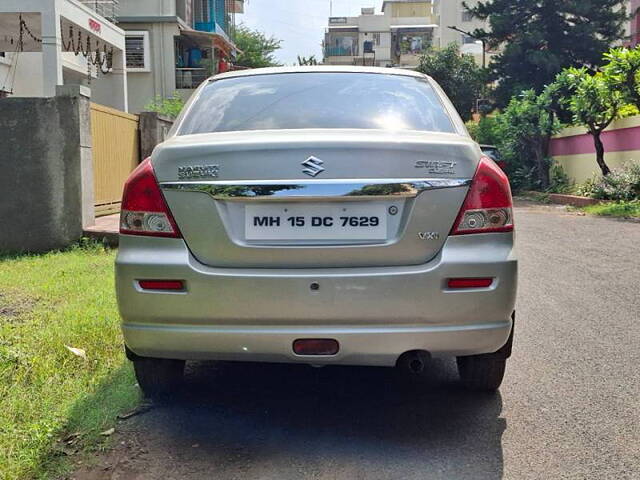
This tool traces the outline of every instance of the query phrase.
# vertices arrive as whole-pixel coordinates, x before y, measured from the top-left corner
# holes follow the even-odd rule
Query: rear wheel
[[[487,355],[481,355],[462,357],[457,357],[457,364],[460,377],[463,383],[469,388],[480,391],[496,391],[502,383],[506,367],[506,359],[497,358],[492,354]]]
[[[515,323],[515,310],[512,314],[512,328],[508,340],[499,350],[494,353],[461,357],[457,357],[458,372],[463,383],[469,388],[481,391],[496,391],[502,383],[506,367],[506,361],[511,356],[514,337]]]
[[[147,397],[158,400],[168,401],[178,393],[183,381],[184,373],[185,361],[180,360],[176,360],[145,358],[138,357],[133,360],[134,368],[138,383],[143,392]]]

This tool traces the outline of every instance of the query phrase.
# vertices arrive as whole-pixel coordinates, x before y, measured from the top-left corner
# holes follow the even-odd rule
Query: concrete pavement
[[[235,364],[199,364],[189,370],[189,391],[179,405],[154,409],[118,425],[117,448],[98,460],[98,466],[77,472],[75,479],[427,479],[640,479],[640,224],[566,213],[563,208],[521,204],[516,212],[517,242],[521,263],[518,314],[514,351],[500,395],[471,394],[458,386],[454,361],[434,361],[429,374],[422,380],[408,379],[392,369],[358,368],[326,368],[317,370],[304,366]]]

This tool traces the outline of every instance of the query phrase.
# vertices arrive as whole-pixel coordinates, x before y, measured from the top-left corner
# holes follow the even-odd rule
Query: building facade
[[[21,97],[55,97],[57,87],[72,84],[90,86],[94,101],[126,112],[128,106],[128,95],[125,59],[125,32],[114,24],[118,0],[3,0],[0,4],[0,97],[16,96]]]
[[[140,112],[150,102],[158,97],[167,98],[177,94],[186,100],[196,87],[210,75],[226,70],[235,57],[238,50],[231,39],[235,25],[235,15],[243,12],[244,0],[120,0],[120,12],[118,16],[118,26],[125,30],[129,86],[130,108],[131,112]]]
[[[633,47],[640,45],[640,0],[627,0],[627,11],[631,13],[632,16],[629,22],[627,30],[627,42],[625,42],[628,46]]]
[[[447,27],[452,26],[469,32],[484,26],[484,22],[471,18],[463,7],[463,0],[388,0],[383,2],[380,15],[375,13],[375,7],[363,8],[360,15],[356,17],[330,17],[324,41],[324,63],[336,65],[361,65],[394,66],[414,69],[419,63],[420,56],[429,48],[442,48],[453,42],[459,44],[463,53],[473,54],[480,64],[482,57],[482,45],[474,39]],[[473,5],[478,0],[469,0],[468,4]]]

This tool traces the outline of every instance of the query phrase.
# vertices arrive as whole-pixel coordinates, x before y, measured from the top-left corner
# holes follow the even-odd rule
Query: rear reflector
[[[321,355],[328,356],[337,354],[339,350],[339,344],[336,340],[330,339],[299,339],[293,342],[293,351],[298,355],[312,355],[319,356]]]
[[[184,282],[179,280],[140,280],[138,283],[142,289],[147,290],[161,290],[176,291],[180,291],[184,290]]]
[[[453,279],[448,279],[448,289],[465,289],[482,288],[486,288],[490,286],[493,282],[493,278],[457,278]]]

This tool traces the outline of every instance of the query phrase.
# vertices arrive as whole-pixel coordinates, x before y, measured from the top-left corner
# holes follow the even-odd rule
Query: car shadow
[[[204,362],[188,365],[186,389],[172,404],[158,408],[145,428],[151,435],[150,441],[161,437],[168,451],[176,451],[195,444],[199,454],[211,459],[220,478],[227,478],[241,463],[248,478],[271,478],[280,471],[279,478],[302,478],[308,475],[315,478],[411,478],[500,479],[503,473],[502,435],[506,427],[506,420],[500,416],[502,405],[501,394],[480,394],[467,391],[458,384],[454,361],[432,360],[426,374],[416,377],[395,368],[329,367],[318,369],[303,365]],[[271,473],[260,470],[260,465],[274,469]]]

